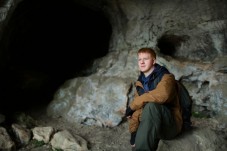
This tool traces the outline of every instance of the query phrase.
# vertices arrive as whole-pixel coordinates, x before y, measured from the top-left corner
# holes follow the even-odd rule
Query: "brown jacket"
[[[140,119],[140,117],[133,117],[134,116],[141,116],[141,112],[144,105],[148,102],[153,102],[161,104],[169,103],[172,107],[172,109],[171,111],[175,118],[177,125],[178,132],[180,132],[182,127],[182,117],[181,110],[179,102],[179,98],[178,98],[176,85],[175,78],[173,74],[165,74],[162,78],[160,82],[158,83],[157,87],[153,90],[143,94],[144,95],[139,96],[137,92],[135,93],[135,97],[133,101],[131,102],[130,107],[132,110],[136,110],[132,116],[133,119],[134,118]],[[141,82],[137,81],[135,86],[139,86],[143,88],[143,86]],[[131,122],[129,126],[129,130],[130,128],[130,126],[137,125],[139,125],[132,122]],[[131,129],[133,129],[132,126]]]

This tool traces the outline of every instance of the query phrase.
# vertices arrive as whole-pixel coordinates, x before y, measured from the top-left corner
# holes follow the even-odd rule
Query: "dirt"
[[[41,110],[37,111],[33,111],[28,114],[36,121],[37,125],[42,126],[51,126],[57,130],[61,130],[65,129],[69,131],[74,135],[78,135],[85,139],[87,141],[88,145],[88,149],[91,151],[129,151],[131,150],[131,146],[129,142],[130,138],[130,134],[128,130],[128,123],[126,120],[124,121],[118,126],[111,128],[85,125],[78,123],[73,123],[66,121],[62,118],[55,119],[47,116],[45,112],[45,110]],[[29,145],[24,149],[20,149],[22,150],[20,151],[31,150],[31,146],[30,144],[30,148]]]
[[[38,125],[41,126],[51,126],[57,130],[61,130],[66,129],[70,131],[73,135],[78,135],[82,137],[87,141],[88,145],[88,149],[91,151],[130,151],[131,147],[129,142],[130,138],[130,134],[128,130],[128,122],[126,121],[123,122],[118,126],[111,128],[92,126],[84,125],[77,123],[73,123],[65,121],[63,118],[54,119],[46,115],[45,109],[37,111],[33,111],[29,113],[32,118],[36,120]],[[207,126],[213,129],[216,129],[216,123],[211,119],[206,119],[196,118],[192,117],[193,126],[198,127],[207,127]],[[32,147],[28,145],[27,147],[21,149],[20,151],[28,151],[26,150],[33,151],[39,151],[39,149],[34,149],[32,150]],[[41,147],[40,151],[44,151],[43,147],[42,149]],[[46,150],[52,150],[50,149],[46,149]]]

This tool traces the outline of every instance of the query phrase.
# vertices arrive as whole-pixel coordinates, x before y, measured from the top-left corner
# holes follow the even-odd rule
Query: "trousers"
[[[141,121],[138,128],[136,135],[135,144],[135,150],[138,151],[155,151],[157,150],[160,139],[167,140],[172,139],[178,134],[177,131],[176,123],[174,118],[169,107],[165,105],[164,105],[151,102],[145,105],[142,114]]]

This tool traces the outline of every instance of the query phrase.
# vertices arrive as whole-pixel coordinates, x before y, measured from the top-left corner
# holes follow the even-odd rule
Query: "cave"
[[[157,63],[167,68],[174,75],[176,80],[180,80],[188,90],[192,100],[192,124],[197,128],[178,139],[160,141],[160,150],[170,150],[179,151],[193,148],[197,150],[226,150],[227,122],[227,88],[227,57],[226,32],[227,4],[225,0],[203,1],[197,0],[191,1],[127,0],[121,1],[99,0],[68,0],[64,1],[56,0],[1,0],[0,5],[0,104],[0,130],[7,131],[17,145],[17,141],[14,137],[14,123],[18,124],[31,130],[35,127],[40,125],[53,127],[58,132],[49,135],[51,139],[62,130],[70,130],[71,134],[85,138],[85,146],[91,150],[116,150],[127,151],[132,149],[129,143],[128,123],[126,122],[125,113],[130,102],[134,100],[135,84],[139,74],[137,52],[142,47],[153,48],[157,53]],[[28,142],[31,147],[23,146],[24,139],[16,146],[17,149],[40,150],[46,148],[59,149],[50,142],[40,148],[34,148],[33,141]],[[83,145],[82,141],[76,137],[77,147]],[[35,123],[27,123],[31,116]],[[8,142],[5,136],[0,142]],[[12,145],[8,150],[16,147]]]
[[[1,105],[1,112],[7,115],[15,112],[31,110],[32,108],[45,106],[51,101],[56,90],[67,80],[76,77],[91,74],[91,70],[89,70],[95,59],[100,58],[106,55],[108,51],[110,37],[112,31],[110,23],[102,11],[90,8],[70,0],[65,1],[57,0],[39,1],[41,0],[24,0],[17,5],[6,25],[4,31],[0,44],[0,46],[4,53],[3,64],[1,67],[2,74],[1,75],[1,101],[4,105]]]

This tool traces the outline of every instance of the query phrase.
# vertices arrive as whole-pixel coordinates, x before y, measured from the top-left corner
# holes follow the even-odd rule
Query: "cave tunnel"
[[[34,107],[47,105],[51,101],[56,90],[67,80],[79,76],[83,76],[85,75],[84,71],[90,67],[95,59],[105,56],[108,52],[109,42],[112,30],[111,26],[103,12],[99,10],[94,10],[76,3],[71,0],[62,1],[60,0],[24,0],[18,4],[8,22],[1,41],[1,49],[3,49],[5,57],[4,65],[1,76],[1,111],[4,114],[21,111],[29,110]]]

